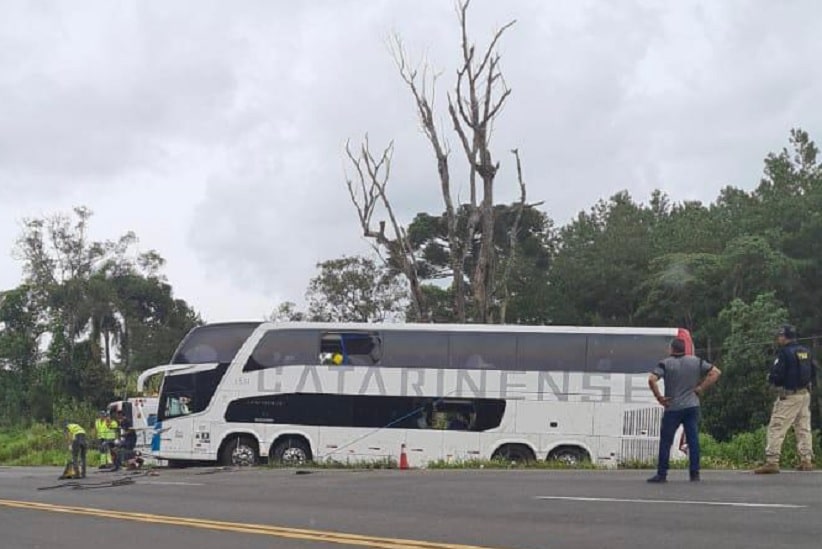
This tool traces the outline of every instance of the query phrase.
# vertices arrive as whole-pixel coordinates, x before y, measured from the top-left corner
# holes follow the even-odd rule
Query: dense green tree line
[[[202,320],[183,300],[173,298],[171,287],[159,273],[164,261],[156,252],[134,253],[136,238],[131,232],[114,241],[90,241],[87,236],[91,212],[84,208],[76,208],[71,216],[57,215],[26,221],[14,254],[22,263],[25,278],[19,286],[0,293],[0,422],[48,421],[103,405],[125,390],[127,381],[133,373],[168,361],[175,347],[186,332]]]

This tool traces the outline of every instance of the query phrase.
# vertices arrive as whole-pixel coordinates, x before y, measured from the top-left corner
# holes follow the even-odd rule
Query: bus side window
[[[303,364],[309,365],[322,364],[322,356],[318,361],[316,338],[317,332],[310,330],[270,330],[265,334],[252,352],[245,365],[243,371],[248,372],[283,366]]]
[[[321,364],[338,365],[371,366],[379,364],[382,357],[382,343],[380,337],[375,333],[345,332],[336,333],[328,332],[321,335],[320,360]]]
[[[493,369],[512,370],[516,368],[516,359],[517,345],[516,338],[494,333],[481,334],[465,333],[450,334],[450,364],[452,368],[469,369]]]

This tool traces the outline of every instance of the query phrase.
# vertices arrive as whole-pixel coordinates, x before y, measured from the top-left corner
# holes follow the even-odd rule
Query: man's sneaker
[[[658,474],[647,479],[647,482],[652,483],[663,483],[667,482],[666,476],[662,476]]]
[[[797,471],[813,471],[814,469],[812,462],[808,461],[802,461],[796,468]]]
[[[769,463],[765,463],[765,464],[753,470],[754,474],[776,474],[780,472],[779,466],[777,464]]]
[[[700,482],[701,480],[699,471],[695,473],[690,473],[690,481],[693,482]]]

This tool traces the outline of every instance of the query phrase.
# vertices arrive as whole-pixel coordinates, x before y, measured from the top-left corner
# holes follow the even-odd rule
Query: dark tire
[[[564,463],[567,467],[578,467],[586,461],[590,461],[590,457],[584,449],[573,446],[561,446],[551,451],[548,457],[548,461],[555,461]]]
[[[269,456],[270,463],[281,465],[291,465],[296,466],[303,465],[312,460],[312,454],[309,446],[304,439],[296,437],[289,437],[275,443],[273,446]]]
[[[259,452],[257,443],[254,439],[246,436],[231,436],[224,444],[221,450],[219,458],[220,464],[224,466],[253,466],[259,464]]]
[[[536,457],[533,452],[529,447],[522,444],[505,444],[496,450],[492,456],[492,459],[521,464],[535,461]]]

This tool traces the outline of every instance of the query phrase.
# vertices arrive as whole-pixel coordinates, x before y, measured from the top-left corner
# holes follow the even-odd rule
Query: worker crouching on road
[[[67,421],[64,424],[64,430],[70,442],[72,473],[74,478],[86,478],[86,464],[87,446],[86,433],[84,429],[78,424]]]

